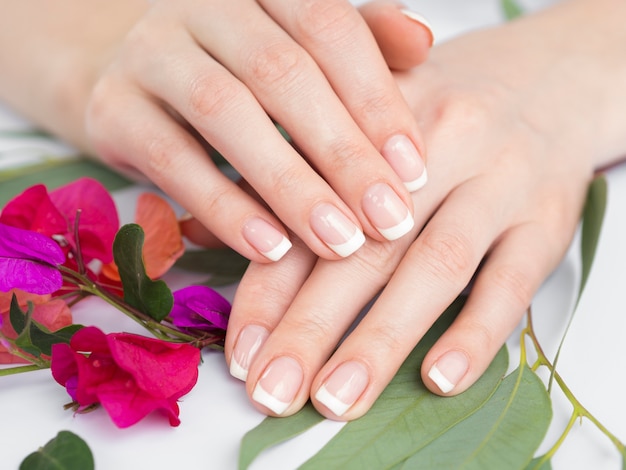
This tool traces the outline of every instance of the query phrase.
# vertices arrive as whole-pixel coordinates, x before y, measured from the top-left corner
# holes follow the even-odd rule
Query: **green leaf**
[[[551,461],[547,460],[543,462],[541,462],[543,455],[532,460],[528,465],[525,470],[552,470]]]
[[[20,465],[19,470],[93,470],[95,467],[93,455],[85,441],[75,434],[68,431],[60,431],[55,438],[51,440],[42,448],[26,457]]]
[[[466,419],[450,429],[438,439],[407,460],[402,468],[414,470],[438,468],[457,468],[481,470],[488,469],[524,469],[544,437],[551,420],[550,400],[540,379],[524,364],[505,378],[492,397],[474,413]]]
[[[40,164],[0,171],[0,206],[4,205],[18,194],[33,185],[43,183],[51,190],[71,182],[81,177],[90,177],[99,181],[110,191],[123,188],[132,184],[129,180],[96,161],[86,158],[54,160]]]
[[[124,300],[130,305],[158,322],[164,319],[171,311],[173,304],[173,296],[169,288],[163,280],[153,281],[147,276],[142,254],[144,239],[143,229],[138,224],[128,224],[121,227],[116,235],[113,246],[114,259],[118,268],[124,291]]]
[[[582,216],[581,239],[581,262],[582,264],[580,284],[575,304],[559,344],[553,363],[552,371],[549,381],[548,390],[550,390],[562,348],[572,323],[579,303],[591,271],[599,240],[607,205],[607,184],[605,176],[601,174],[594,178],[589,186],[586,200]]]
[[[272,446],[285,441],[307,430],[324,419],[313,407],[309,401],[299,412],[288,418],[279,418],[267,417],[260,425],[246,433],[242,440],[241,451],[239,455],[239,469],[246,469],[259,454],[264,450]]]
[[[34,308],[32,302],[28,302],[28,308],[26,312],[21,311],[15,293],[12,298],[10,309],[10,318],[11,324],[18,336],[15,340],[15,345],[24,351],[36,357],[43,355],[51,355],[52,345],[58,343],[69,343],[74,333],[80,329],[83,325],[73,324],[52,332],[43,325],[32,319],[32,315]]]
[[[176,262],[175,266],[184,270],[206,274],[210,274],[211,278],[205,284],[212,286],[227,285],[239,281],[243,275],[249,264],[249,260],[232,250],[228,249],[207,249],[205,250],[193,250],[185,252]]]
[[[523,10],[515,0],[501,0],[501,7],[507,20],[511,20],[517,18],[523,14]]]

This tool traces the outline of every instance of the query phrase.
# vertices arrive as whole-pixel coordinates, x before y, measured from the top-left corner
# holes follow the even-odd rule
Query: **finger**
[[[294,247],[280,262],[271,265],[251,263],[239,284],[233,303],[225,343],[225,355],[231,375],[246,382],[250,366],[266,339],[279,323],[313,268],[317,258],[299,239],[293,237]]]
[[[366,102],[354,103],[364,109],[385,102],[400,102],[405,112],[405,121],[395,114],[392,120],[403,123],[403,127],[387,131],[386,137],[378,129],[388,126],[386,113],[376,115],[376,125],[373,112],[369,125],[373,132],[381,133],[380,138],[390,140],[388,154],[395,158],[396,169],[404,165],[410,175],[402,180],[381,156],[367,136],[346,108],[343,95],[337,96],[334,85],[318,66],[314,57],[276,24],[259,8],[258,16],[250,14],[242,19],[241,1],[231,3],[224,13],[228,20],[229,8],[232,16],[229,21],[217,21],[213,18],[193,18],[191,27],[201,44],[222,64],[245,84],[268,113],[283,126],[312,165],[348,205],[361,223],[366,234],[380,240],[400,238],[412,228],[412,203],[403,180],[410,186],[423,184],[423,165],[412,141],[402,133],[412,119],[379,52],[375,64],[384,70],[386,81],[384,85],[378,85],[379,74],[370,74],[361,81],[369,80],[368,84],[377,96]],[[377,47],[356,11],[348,5],[369,40],[357,48]],[[344,74],[351,66],[337,63],[335,75]],[[254,179],[246,177],[267,201],[264,191]],[[274,152],[273,160],[280,160],[285,154]],[[242,172],[253,173],[252,168],[242,168]],[[256,165],[256,162],[247,160],[244,165]],[[335,45],[348,50],[346,43]],[[282,220],[287,221],[272,204]],[[362,95],[366,95],[368,90],[362,90]]]
[[[166,68],[160,67],[163,59],[147,53],[132,64],[134,76],[139,77],[140,85],[149,94],[160,97],[180,114],[217,150],[226,158],[251,185],[282,221],[287,225],[319,256],[333,259],[349,255],[362,245],[364,237],[358,221],[349,208],[332,189],[308,164],[283,137],[249,90],[228,71],[212,59],[187,36],[184,40],[175,35],[166,41],[166,49],[161,51],[174,65]],[[195,186],[179,183],[174,189],[178,192],[195,192]],[[146,170],[154,173],[161,169],[150,167]],[[156,178],[164,179],[169,176],[156,174]]]
[[[423,161],[425,152],[416,122],[394,81],[387,65],[368,26],[356,9],[345,0],[319,2],[284,0],[260,0],[261,4],[270,14],[313,58],[355,122],[400,177],[410,191],[415,191],[424,185],[426,178]],[[304,129],[298,128],[288,130],[303,149],[306,155],[315,157],[320,152],[317,141],[308,139]],[[350,178],[348,174],[334,174],[332,165],[324,166],[325,161],[333,162],[331,151],[330,161],[323,157],[314,160],[326,178],[335,178],[330,182],[335,187],[341,187],[338,179]],[[322,114],[318,121],[327,120],[329,116]],[[342,134],[351,137],[350,142],[354,142],[355,134]],[[311,111],[305,107],[300,109],[310,115]],[[285,121],[286,126],[299,121]],[[319,125],[317,119],[310,122]],[[367,188],[363,185],[359,189]]]
[[[529,223],[509,230],[490,254],[478,275],[467,302],[456,320],[431,349],[425,358],[422,367],[423,381],[429,389],[438,394],[455,395],[467,389],[482,375],[506,339],[519,323],[541,283],[554,268],[563,255],[563,248],[549,242],[544,229],[536,223]]]
[[[103,82],[94,94],[88,114],[88,129],[100,154],[113,165],[133,165],[167,193],[171,195],[216,236],[247,258],[261,262],[279,259],[291,245],[281,223],[260,204],[244,192],[218,170],[195,139],[186,132],[159,106],[137,93],[128,92],[125,87],[117,87],[109,82],[105,91]]]
[[[486,251],[507,222],[506,201],[490,201],[487,195],[493,193],[482,190],[485,183],[477,178],[454,190],[407,252],[387,285],[369,312],[316,376],[311,388],[311,396],[314,404],[321,413],[330,418],[353,419],[365,413],[391,380],[404,360],[437,318],[468,283]],[[474,201],[471,207],[467,206],[468,197]],[[347,377],[346,368],[356,375]],[[361,387],[353,387],[351,383],[359,383]]]
[[[404,8],[397,3],[376,1],[365,4],[359,7],[359,11],[375,38],[379,48],[389,68],[397,70],[406,70],[422,63],[426,60],[434,39],[433,33],[430,25],[426,19],[420,15]]]

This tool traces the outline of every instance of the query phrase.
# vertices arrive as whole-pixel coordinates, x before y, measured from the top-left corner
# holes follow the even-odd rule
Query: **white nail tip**
[[[290,403],[286,403],[279,400],[265,391],[260,384],[257,384],[253,392],[252,396],[253,400],[271,410],[276,414],[280,415],[289,407]]]
[[[443,393],[447,393],[453,390],[456,384],[451,383],[439,370],[436,365],[433,365],[428,374],[428,377],[434,381],[435,383]]]
[[[414,220],[409,212],[406,217],[402,222],[401,222],[395,226],[383,229],[384,228],[378,228],[378,231],[388,240],[392,241],[397,239],[403,236],[413,229],[414,225]]]
[[[406,188],[409,192],[414,192],[424,187],[427,182],[428,178],[426,169],[424,167],[424,170],[420,176],[416,179],[412,181],[408,182],[405,182],[404,184]]]
[[[230,368],[230,374],[234,377],[244,382],[246,382],[248,374],[248,370],[244,368],[233,358],[231,359]]]
[[[342,244],[327,244],[335,253],[344,258],[352,254],[360,248],[365,242],[365,238],[364,233],[357,229],[352,237],[346,242]]]
[[[401,9],[400,12],[409,18],[422,24],[430,30],[432,36],[432,34],[433,28],[429,21],[423,16],[413,11],[406,9]]]
[[[261,252],[264,256],[272,261],[277,261],[281,259],[290,249],[292,246],[292,244],[285,236],[281,241],[276,247],[271,250],[266,252]]]
[[[350,408],[351,404],[347,404],[343,402],[333,395],[323,386],[316,392],[315,399],[325,406],[337,416],[342,416]]]

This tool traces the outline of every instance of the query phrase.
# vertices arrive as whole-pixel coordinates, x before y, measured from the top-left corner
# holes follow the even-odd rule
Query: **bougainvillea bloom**
[[[174,343],[127,333],[115,333],[106,335],[96,327],[85,327],[73,335],[70,344],[55,344],[52,349],[52,374],[56,381],[66,388],[71,397],[82,407],[100,403],[108,413],[115,424],[121,428],[131,426],[153,411],[160,410],[166,413],[172,426],[180,425],[177,400],[191,390],[197,381],[200,350],[187,344]]]
[[[19,305],[22,310],[26,310],[28,301],[34,305],[32,319],[44,326],[51,331],[55,331],[72,324],[72,316],[68,306],[62,299],[51,299],[51,295],[36,295],[15,289],[5,293],[0,291],[0,331],[5,338],[14,339],[18,336],[11,325],[9,317],[10,306],[13,294],[15,294]],[[5,345],[0,344],[0,364],[17,363],[22,363],[27,361],[10,353]]]
[[[144,242],[142,254],[147,276],[154,280],[164,275],[184,252],[184,245],[179,223],[173,209],[166,200],[154,193],[143,193],[138,197],[135,216],[135,221],[144,231]],[[120,280],[119,273],[114,262],[103,267],[102,273],[108,278],[116,281]]]
[[[0,223],[0,291],[5,292],[15,288],[36,294],[47,294],[57,291],[62,285],[62,276],[57,267],[65,261],[65,255],[56,242],[47,236],[27,230],[13,227]]]
[[[174,299],[174,304],[170,316],[173,324],[179,328],[192,328],[204,330],[219,329],[226,330],[231,309],[230,302],[214,290],[206,286],[189,286],[173,293]]]
[[[13,226],[64,239],[75,252],[77,246],[74,233],[76,218],[80,210],[80,215],[78,231],[82,256],[86,264],[95,259],[108,263],[112,261],[112,245],[116,233],[119,228],[119,221],[114,201],[104,186],[95,180],[88,178],[82,178],[48,193],[46,186],[38,185],[29,188],[9,202],[2,211],[0,222]]]

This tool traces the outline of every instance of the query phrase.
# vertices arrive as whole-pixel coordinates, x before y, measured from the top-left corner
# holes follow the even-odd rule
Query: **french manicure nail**
[[[315,207],[311,214],[310,220],[312,228],[319,238],[330,248],[340,256],[345,257],[349,256],[362,246],[365,241],[364,233],[352,222],[336,207],[327,203],[322,203]]]
[[[368,373],[364,366],[360,363],[355,361],[350,361],[342,364],[335,370],[317,392],[315,398],[337,416],[342,416],[359,398],[369,383],[369,378]]]
[[[429,21],[422,15],[410,10],[406,9],[400,9],[401,13],[405,15],[408,18],[419,23],[425,27],[426,27],[431,37],[431,46],[434,41],[433,29]]]
[[[257,325],[248,325],[241,330],[238,337],[231,357],[230,366],[230,374],[234,377],[246,382],[249,368],[254,358],[269,335],[269,333],[264,327]]]
[[[466,373],[469,367],[469,362],[467,356],[463,353],[459,351],[450,351],[439,358],[429,371],[428,376],[438,387],[444,394],[452,391]]]
[[[303,372],[298,362],[294,359],[286,356],[282,356],[275,359],[271,362],[262,375],[255,388],[252,396],[253,400],[269,409],[278,415],[282,414],[289,406],[292,402],[301,386],[303,378]]]
[[[283,257],[292,246],[291,242],[278,230],[268,222],[260,218],[255,217],[246,221],[243,228],[243,236],[254,248],[271,261],[277,261]]]
[[[387,240],[394,240],[399,238],[408,233],[414,227],[414,220],[408,208],[391,187],[384,183],[379,183],[370,187],[365,194],[363,202],[363,208],[370,221]]]
[[[386,142],[381,151],[383,156],[401,179],[409,192],[413,192],[423,187],[427,181],[427,172],[423,161],[417,149],[413,143],[407,136],[401,135],[395,135]]]

